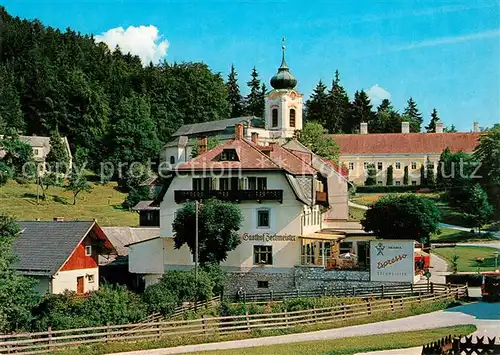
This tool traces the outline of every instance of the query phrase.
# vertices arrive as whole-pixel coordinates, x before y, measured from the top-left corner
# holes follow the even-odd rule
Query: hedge
[[[482,275],[480,274],[475,273],[471,273],[469,274],[454,274],[446,275],[446,283],[457,284],[465,284],[467,283],[469,287],[480,287],[482,283]]]
[[[413,192],[417,192],[421,190],[429,191],[429,188],[419,185],[414,186],[412,185],[391,186],[383,185],[379,185],[375,186],[356,186],[356,193],[396,193]]]

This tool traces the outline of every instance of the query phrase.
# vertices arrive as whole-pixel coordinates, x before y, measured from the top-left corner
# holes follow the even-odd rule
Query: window
[[[92,254],[92,247],[91,245],[87,245],[86,247],[85,245],[85,256],[91,256]]]
[[[412,181],[412,186],[416,186],[417,185],[417,181],[413,180]]]
[[[395,185],[398,186],[402,185],[401,184],[401,181],[395,181]]]
[[[378,170],[382,170],[383,168],[383,163],[381,162],[377,162],[377,168]]]
[[[295,109],[291,108],[293,109],[290,109],[290,127],[295,127]]]
[[[235,150],[233,149],[224,149],[221,153],[219,161],[238,161],[238,157]]]
[[[202,179],[200,178],[193,178],[192,181],[192,187],[194,191],[202,191]]]
[[[383,185],[383,181],[377,181],[377,185]]]
[[[94,283],[95,279],[95,278],[93,274],[87,274],[88,283]]]
[[[348,167],[349,165],[349,170],[354,170],[354,162],[349,162]]]
[[[170,156],[170,164],[175,164],[175,157],[174,156]]]
[[[148,221],[152,221],[153,219],[153,213],[151,211],[147,211],[146,214],[146,220]]]
[[[261,264],[262,265],[272,265],[272,246],[267,246],[255,245],[254,248],[254,264],[257,265]]]
[[[370,163],[365,161],[364,164],[364,168],[365,170],[369,168],[367,167],[371,164]]]
[[[257,210],[257,227],[262,228],[269,228],[270,226],[270,211],[267,209],[261,209]]]
[[[395,169],[401,169],[401,162],[397,161],[399,162],[395,162]]]
[[[273,108],[272,111],[272,127],[277,127],[278,125],[278,110],[277,108]]]
[[[416,169],[417,167],[417,163],[413,161],[412,163],[411,161],[411,169]]]
[[[267,190],[267,178],[265,177],[258,177],[257,180],[257,189],[260,190]]]
[[[340,254],[344,254],[352,251],[353,246],[353,242],[341,242],[340,245],[339,250]]]
[[[251,190],[255,190],[257,189],[257,185],[256,181],[257,181],[256,177],[248,177],[248,189]]]
[[[37,149],[32,150],[34,151],[34,155],[38,156],[39,154],[39,150]]]
[[[224,191],[229,191],[230,189],[230,179],[228,178],[220,178],[219,181],[219,190]]]
[[[257,281],[257,288],[269,288],[269,282],[267,281]]]

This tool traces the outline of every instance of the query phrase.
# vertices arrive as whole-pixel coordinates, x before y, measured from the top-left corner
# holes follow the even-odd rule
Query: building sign
[[[280,235],[272,234],[268,233],[256,234],[243,233],[241,236],[241,240],[244,241],[259,241],[268,242],[285,241],[283,242],[295,241],[297,237],[293,235]]]
[[[414,241],[380,240],[370,241],[370,281],[377,281],[413,282],[415,273],[414,252]]]

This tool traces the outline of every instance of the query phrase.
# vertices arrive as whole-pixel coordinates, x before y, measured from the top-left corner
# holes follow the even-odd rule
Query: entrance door
[[[357,244],[358,260],[358,264],[362,267],[366,267],[367,265],[367,261],[368,257],[367,252],[367,243],[365,242],[358,242]]]
[[[78,277],[77,278],[77,294],[83,294],[84,292],[84,277],[82,276]]]

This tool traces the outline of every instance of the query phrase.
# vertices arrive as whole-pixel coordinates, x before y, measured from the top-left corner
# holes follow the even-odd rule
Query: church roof
[[[257,126],[261,125],[263,119],[253,116],[242,116],[244,117],[239,117],[221,120],[190,124],[186,124],[182,126],[172,135],[173,137],[182,136],[198,135],[204,133],[208,133],[212,132],[223,131],[228,127],[232,127],[239,123],[246,122],[252,126]]]
[[[291,73],[286,63],[285,56],[285,45],[282,48],[282,61],[277,73],[271,78],[270,83],[273,88],[278,90],[281,89],[293,89],[297,84],[297,80]]]
[[[469,153],[473,152],[482,133],[473,132],[475,133],[396,133],[374,134],[342,134],[330,135],[336,142],[339,146],[341,155],[365,155],[388,154],[440,154],[444,149],[449,148],[452,152],[463,151]]]

